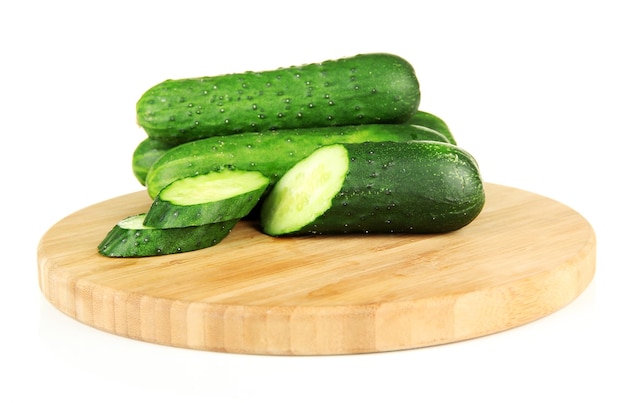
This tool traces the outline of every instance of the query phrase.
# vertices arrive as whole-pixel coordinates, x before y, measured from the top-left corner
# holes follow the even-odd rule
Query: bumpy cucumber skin
[[[350,161],[344,184],[340,192],[333,198],[331,207],[314,221],[291,233],[277,235],[284,236],[323,234],[376,233],[443,233],[457,230],[467,225],[477,217],[484,206],[485,194],[478,167],[470,154],[456,146],[448,143],[419,141],[411,143],[377,143],[345,144]]]
[[[136,105],[137,121],[151,138],[175,144],[218,135],[279,129],[336,126],[354,124],[385,123],[398,123],[408,120],[417,110],[420,100],[420,87],[413,68],[407,61],[395,55],[383,53],[357,55],[346,58],[261,72],[249,72],[197,78],[167,80],[152,87],[143,94]]]
[[[431,113],[422,110],[418,110],[406,123],[429,128],[436,131],[440,133],[446,137],[449,143],[457,145],[456,139],[455,138],[447,124],[443,119]]]
[[[268,180],[263,186],[251,191],[217,202],[209,203],[201,205],[185,206],[176,205],[166,200],[160,199],[160,194],[156,197],[147,213],[144,221],[144,225],[157,228],[179,228],[192,226],[196,226],[242,218],[248,215],[258,203],[265,191],[269,182]]]
[[[145,180],[148,172],[153,163],[172,147],[171,145],[152,139],[148,137],[140,142],[135,149],[132,156],[132,170],[135,177],[139,182],[140,184],[145,186]]]
[[[98,246],[98,251],[102,256],[118,258],[145,257],[187,252],[211,247],[218,244],[228,235],[239,220],[234,220],[192,227],[160,229],[151,228],[133,229],[123,228],[117,225],[112,228]],[[145,214],[141,213],[142,219],[145,218]]]
[[[141,142],[136,148],[133,154],[132,166],[134,175],[141,184],[145,186],[147,174],[151,166],[168,150],[176,146],[176,145],[165,143],[161,141],[151,139],[148,137]],[[425,126],[428,122],[420,122],[419,127],[413,131],[418,134],[416,138],[427,140],[450,142],[454,144],[454,139],[450,133],[443,134],[438,131],[432,127]]]
[[[441,134],[429,129],[401,124],[373,124],[346,126],[331,128],[317,128],[297,129],[251,133],[214,137],[181,144],[168,151],[152,165],[146,178],[146,185],[149,195],[154,199],[163,188],[174,181],[186,177],[204,174],[226,168],[258,171],[270,179],[270,187],[293,165],[321,146],[339,143],[355,143],[369,141],[393,141],[404,142],[418,140],[448,141]]]

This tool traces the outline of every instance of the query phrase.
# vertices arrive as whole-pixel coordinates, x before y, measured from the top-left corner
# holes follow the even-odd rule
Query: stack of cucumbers
[[[112,257],[143,257],[191,251],[213,246],[225,239],[241,219],[258,220],[261,229],[267,236],[404,233],[443,233],[457,230],[471,223],[484,207],[485,195],[476,159],[459,146],[444,120],[419,108],[421,92],[414,68],[405,60],[393,54],[375,53],[274,70],[164,81],[147,90],[136,104],[137,122],[148,135],[133,152],[132,170],[154,202],[145,213],[121,219],[97,246],[101,255]]]

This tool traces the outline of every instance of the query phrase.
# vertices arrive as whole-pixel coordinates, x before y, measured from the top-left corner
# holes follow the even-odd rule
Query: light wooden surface
[[[444,235],[386,235],[340,236],[276,239],[261,234],[251,222],[241,222],[221,244],[200,251],[152,258],[118,259],[99,256],[96,246],[115,223],[126,216],[146,211],[151,201],[143,191],[122,196],[85,208],[59,221],[44,234],[38,248],[39,283],[44,296],[61,311],[83,323],[117,335],[148,342],[194,349],[238,353],[284,355],[313,355],[346,354],[400,350],[453,342],[493,334],[544,317],[567,305],[582,292],[594,276],[596,244],[593,229],[582,216],[561,203],[532,193],[500,185],[486,184],[487,202],[482,214],[466,228]]]

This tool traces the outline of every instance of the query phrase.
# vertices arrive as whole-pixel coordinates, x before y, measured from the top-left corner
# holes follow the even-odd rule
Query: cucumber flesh
[[[262,231],[271,236],[296,235],[360,233],[439,233],[457,230],[470,223],[481,212],[485,199],[483,185],[475,160],[470,154],[452,144],[427,141],[417,141],[408,143],[382,142],[331,145],[320,148],[294,166],[276,183],[263,203],[260,214]]]
[[[111,229],[98,246],[98,252],[102,255],[108,257],[146,257],[186,252],[212,247],[222,241],[231,231],[238,221],[237,219],[228,221],[184,228],[175,228],[161,229],[144,226],[145,213],[128,217],[120,221]]]
[[[346,149],[340,145],[331,145],[319,150],[310,157],[303,160],[285,174],[274,187],[268,198],[264,203],[260,217],[264,217],[263,228],[265,232],[272,235],[290,233],[298,230],[313,221],[331,207],[331,202],[333,198],[340,190],[348,170],[348,155]]]
[[[171,228],[195,226],[241,218],[247,215],[258,202],[269,184],[269,179],[257,171],[230,170],[226,169],[202,175],[184,178],[173,182],[162,190],[156,197],[146,215],[144,225],[157,228]]]

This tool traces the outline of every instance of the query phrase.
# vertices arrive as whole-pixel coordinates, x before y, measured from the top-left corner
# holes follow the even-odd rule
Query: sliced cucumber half
[[[256,206],[269,184],[270,180],[258,171],[252,171],[224,169],[216,172],[179,179],[167,186],[158,194],[146,215],[144,225],[157,228],[179,228],[226,221],[244,217]]]

